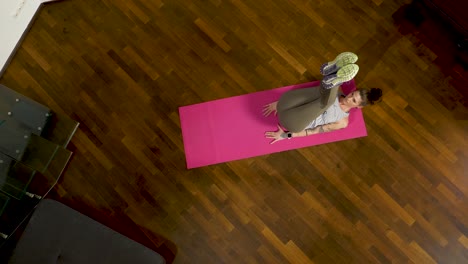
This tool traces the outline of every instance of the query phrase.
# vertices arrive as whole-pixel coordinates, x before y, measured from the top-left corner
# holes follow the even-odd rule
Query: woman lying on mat
[[[279,121],[278,131],[270,131],[265,133],[265,137],[274,139],[271,144],[286,138],[301,137],[319,133],[327,132],[339,129],[344,128],[348,125],[348,120],[349,110],[353,108],[361,108],[368,104],[373,104],[381,99],[382,92],[379,88],[363,89],[352,92],[346,96],[342,96],[338,92],[342,83],[349,81],[354,78],[360,68],[355,63],[358,59],[356,54],[349,52],[345,52],[338,55],[333,61],[326,63],[321,66],[320,71],[324,76],[320,86],[316,87],[294,90],[284,93],[278,102],[274,102],[265,106],[263,112],[266,117],[272,113],[277,113]]]
[[[369,104],[371,105],[381,100],[382,92],[380,88],[365,89],[361,89],[351,92],[346,96],[342,95],[334,96],[331,105],[319,114],[315,119],[311,119],[303,115],[311,114],[310,109],[306,104],[320,104],[320,97],[314,101],[305,104],[301,104],[300,99],[306,100],[312,98],[307,96],[320,93],[321,87],[308,88],[295,90],[285,93],[278,102],[271,103],[265,106],[263,112],[266,117],[272,113],[277,114],[279,118],[280,124],[277,131],[270,131],[265,133],[265,138],[275,139],[269,144],[272,144],[283,139],[289,138],[300,137],[341,129],[347,127],[349,112],[352,108],[361,108]],[[296,99],[294,105],[298,105],[297,107],[287,108],[283,101],[291,104],[293,100],[287,100],[292,98]],[[306,125],[307,119],[309,123]]]

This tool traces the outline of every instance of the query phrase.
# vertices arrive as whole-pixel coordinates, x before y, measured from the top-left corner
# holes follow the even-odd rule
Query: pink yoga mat
[[[188,169],[209,165],[295,149],[327,143],[366,136],[367,133],[361,109],[355,109],[351,110],[348,127],[337,131],[288,140],[283,140],[274,144],[268,144],[271,140],[264,137],[265,131],[272,131],[277,129],[277,116],[263,117],[262,110],[264,105],[278,100],[282,93],[294,89],[319,86],[319,81],[312,82],[294,85],[212,101],[203,103],[180,107],[179,112],[187,165]],[[346,94],[355,89],[355,84],[353,80],[342,85],[342,90]]]

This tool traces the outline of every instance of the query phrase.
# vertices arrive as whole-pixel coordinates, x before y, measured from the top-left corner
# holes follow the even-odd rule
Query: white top
[[[336,122],[344,118],[349,116],[349,113],[342,110],[339,104],[339,96],[338,95],[334,102],[324,113],[319,116],[308,125],[305,129],[312,129],[320,125],[322,125]]]

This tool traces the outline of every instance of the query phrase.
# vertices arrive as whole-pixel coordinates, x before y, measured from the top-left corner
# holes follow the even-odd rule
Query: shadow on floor
[[[468,36],[463,32],[458,29],[445,17],[421,0],[414,0],[411,4],[405,5],[398,9],[392,16],[401,34],[414,36],[413,41],[416,46],[422,44],[428,48],[438,56],[434,61],[444,75],[452,77],[450,83],[463,95],[463,99],[459,102],[466,107],[468,107],[467,101],[468,91]]]

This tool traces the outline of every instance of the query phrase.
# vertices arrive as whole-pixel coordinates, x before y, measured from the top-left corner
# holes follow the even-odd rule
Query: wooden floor
[[[50,107],[53,111],[70,116],[81,124],[69,147],[75,153],[52,197],[88,215],[155,250],[171,250],[177,263],[468,263],[468,117],[465,98],[454,85],[454,77],[441,70],[436,62],[439,56],[410,33],[402,33],[392,17],[408,0],[385,1],[227,0],[128,0],[72,1],[68,0],[45,5],[1,80],[6,85]],[[384,102],[364,110],[368,137],[189,170],[185,169],[185,159],[177,107],[319,79],[319,65],[343,51],[358,53],[360,70],[355,82],[361,87],[381,87],[384,92]],[[453,63],[453,73],[464,75],[463,69]],[[235,140],[242,140],[250,131],[246,131]]]

